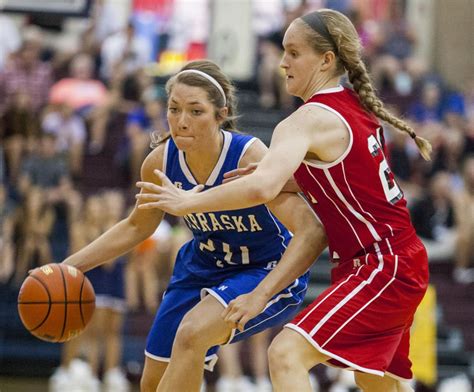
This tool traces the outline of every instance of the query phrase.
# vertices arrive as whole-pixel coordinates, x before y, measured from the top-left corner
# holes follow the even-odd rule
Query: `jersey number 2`
[[[380,144],[376,137],[374,135],[370,135],[368,139],[368,149],[372,156],[376,159],[379,164],[379,175],[386,199],[391,203],[394,204],[403,197],[403,193],[396,182],[393,174],[389,167]]]

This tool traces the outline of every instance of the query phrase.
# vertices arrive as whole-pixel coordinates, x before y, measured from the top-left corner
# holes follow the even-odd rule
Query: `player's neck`
[[[197,149],[186,153],[186,162],[194,177],[200,184],[204,184],[207,180],[215,167],[223,149],[224,135],[220,130],[213,140],[208,142],[202,149]]]
[[[304,101],[308,100],[319,91],[326,90],[326,89],[338,87],[340,84],[340,78],[338,77],[333,77],[329,79],[323,79],[315,81],[307,88],[305,93],[303,97],[302,97]]]

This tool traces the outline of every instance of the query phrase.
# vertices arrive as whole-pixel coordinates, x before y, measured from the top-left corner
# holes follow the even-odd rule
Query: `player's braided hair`
[[[425,139],[416,135],[415,130],[404,121],[389,112],[377,96],[366,67],[361,57],[361,44],[358,34],[350,20],[343,14],[334,10],[324,9],[308,14],[296,21],[304,26],[307,40],[317,53],[324,53],[328,51],[333,51],[337,58],[336,72],[340,75],[347,71],[349,79],[363,106],[382,120],[388,122],[398,129],[405,132],[416,142],[421,154],[425,160],[430,160],[430,154],[432,150],[431,144]]]

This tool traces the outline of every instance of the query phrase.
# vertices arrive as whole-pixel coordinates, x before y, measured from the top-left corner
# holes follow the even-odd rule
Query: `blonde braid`
[[[350,20],[344,15],[334,10],[322,9],[302,18],[300,23],[306,24],[307,40],[317,53],[324,53],[328,51],[334,51],[337,59],[336,74],[341,75],[347,70],[349,79],[363,106],[369,111],[382,120],[388,122],[398,129],[408,134],[415,142],[425,160],[430,160],[431,145],[427,140],[416,135],[415,131],[404,121],[395,116],[385,109],[381,100],[377,97],[365,65],[361,58],[361,44],[358,34]],[[320,23],[322,18],[324,26]]]
[[[421,154],[425,160],[430,160],[430,155],[432,151],[431,144],[425,139],[416,135],[416,134],[412,127],[402,120],[390,113],[384,106],[381,100],[377,97],[364,63],[360,60],[353,66],[351,66],[342,59],[345,64],[348,74],[349,79],[359,97],[361,102],[366,109],[373,113],[382,120],[391,124],[398,129],[408,134],[415,142]]]

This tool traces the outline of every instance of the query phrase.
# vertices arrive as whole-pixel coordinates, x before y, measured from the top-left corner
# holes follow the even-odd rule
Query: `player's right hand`
[[[224,174],[224,178],[223,183],[226,183],[232,181],[241,177],[242,176],[250,174],[257,168],[258,164],[259,163],[251,163],[246,166],[246,167],[242,168],[238,168],[225,173]]]
[[[255,317],[263,311],[267,304],[267,298],[264,297],[255,292],[241,295],[231,301],[221,315],[224,319],[224,321],[232,325],[232,327],[243,331],[246,323]]]

